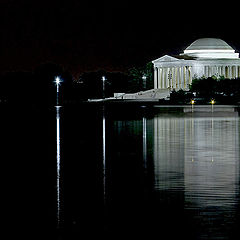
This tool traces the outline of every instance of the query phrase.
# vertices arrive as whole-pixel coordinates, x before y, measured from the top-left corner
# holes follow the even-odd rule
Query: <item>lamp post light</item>
[[[146,90],[146,80],[147,78],[145,74],[144,73],[142,77],[143,83],[143,89]]]
[[[105,76],[102,76],[103,90],[103,100],[105,97],[105,81],[107,80]]]
[[[193,113],[195,101],[192,99],[190,103],[191,103],[192,107],[192,111]]]
[[[59,86],[60,86],[62,81],[58,75],[55,79],[55,81],[54,81],[57,88],[56,89],[57,93],[56,100],[56,104],[58,107],[59,101]]]
[[[216,103],[214,99],[211,99],[210,104],[211,102],[212,108],[212,113],[214,109],[214,104]]]

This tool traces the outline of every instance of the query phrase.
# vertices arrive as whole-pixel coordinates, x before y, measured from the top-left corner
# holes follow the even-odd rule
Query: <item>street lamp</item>
[[[144,73],[142,77],[143,83],[143,89],[146,90],[146,80],[147,78],[145,74]]]
[[[192,99],[190,103],[191,103],[192,107],[192,112],[193,112],[195,101]]]
[[[105,76],[102,76],[103,88],[103,100],[105,97],[105,81],[107,80]]]
[[[56,101],[58,107],[59,99],[59,86],[60,86],[62,81],[60,77],[58,75],[56,78],[55,76],[55,81],[54,81],[57,88],[56,90],[57,92],[57,94]]]
[[[215,100],[213,98],[210,103],[213,105],[214,103],[215,105]]]
[[[213,107],[215,103],[216,103],[214,99],[211,99],[210,104],[211,102],[212,108],[212,113],[213,111]]]

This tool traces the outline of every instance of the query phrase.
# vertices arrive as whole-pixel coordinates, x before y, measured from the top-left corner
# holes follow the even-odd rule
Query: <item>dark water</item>
[[[7,219],[5,225],[12,229],[16,229],[24,235],[29,235],[29,229],[33,229],[44,236],[50,236],[50,232],[60,239],[87,239],[98,236],[106,239],[135,238],[144,237],[148,239],[239,239],[240,208],[239,179],[239,113],[186,114],[174,112],[164,113],[160,108],[135,106],[114,106],[82,105],[73,107],[60,108],[60,164],[57,165],[56,152],[56,109],[52,108],[45,113],[34,109],[30,112],[12,112],[7,109],[1,109],[5,114],[1,121],[2,138],[5,145],[2,156],[3,185],[3,218]],[[24,155],[24,160],[19,160]]]

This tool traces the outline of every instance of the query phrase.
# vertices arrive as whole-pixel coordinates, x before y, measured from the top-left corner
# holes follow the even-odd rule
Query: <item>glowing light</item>
[[[213,105],[214,103],[215,105],[215,100],[213,98],[210,103]]]
[[[55,83],[58,85],[60,85],[60,84],[62,81],[58,75],[55,79]]]
[[[190,102],[192,105],[196,103],[195,102],[194,100],[190,100],[192,101]]]
[[[102,76],[102,80],[103,84],[102,83],[103,86],[103,90],[102,88],[103,94],[103,100],[105,97],[105,81],[107,80],[105,76]]]
[[[102,81],[106,81],[106,77],[104,76],[102,76]]]

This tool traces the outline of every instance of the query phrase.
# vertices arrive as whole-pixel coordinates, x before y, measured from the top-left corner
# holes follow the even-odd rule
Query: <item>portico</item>
[[[155,61],[154,74],[154,88],[165,89],[167,88],[172,89],[187,89],[191,83],[192,81],[192,68],[191,64],[187,64],[177,59],[176,58],[174,62],[174,58],[167,55],[159,59],[157,59],[157,64]],[[167,61],[170,60],[172,61]]]

